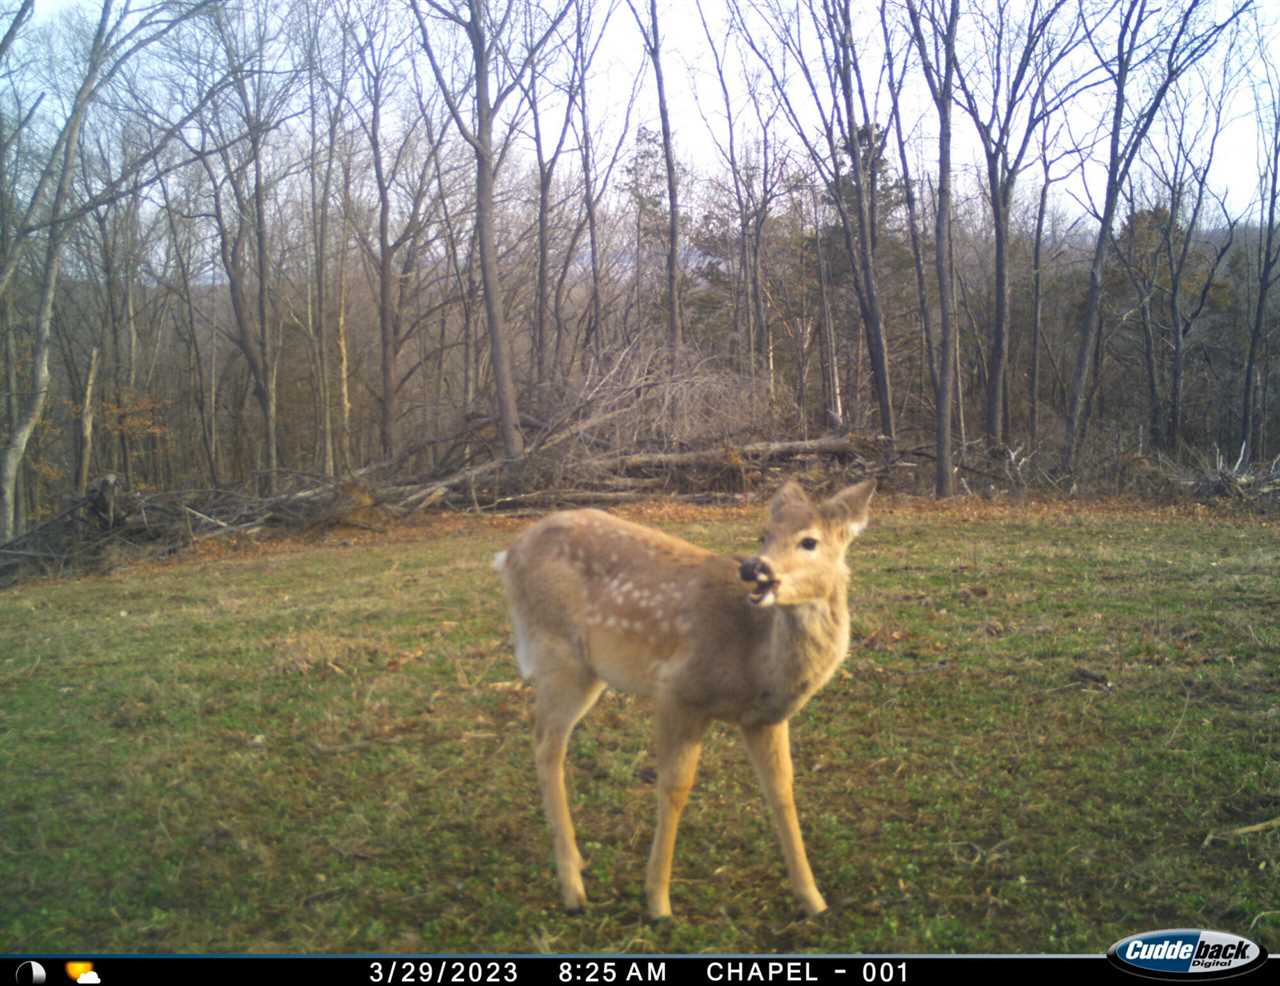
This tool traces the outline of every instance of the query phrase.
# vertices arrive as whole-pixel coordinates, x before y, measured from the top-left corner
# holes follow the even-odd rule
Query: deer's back
[[[552,644],[562,659],[568,651],[612,686],[628,692],[651,694],[666,686],[700,701],[729,692],[746,694],[751,688],[744,668],[765,616],[748,606],[735,561],[659,531],[586,508],[552,514],[527,529],[507,551],[502,565],[517,631]]]

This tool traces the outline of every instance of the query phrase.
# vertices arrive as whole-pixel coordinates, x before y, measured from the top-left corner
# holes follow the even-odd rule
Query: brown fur
[[[718,555],[667,534],[592,509],[553,513],[530,527],[495,561],[506,583],[521,671],[534,684],[536,760],[565,906],[573,911],[585,905],[581,866],[564,788],[564,758],[570,733],[607,685],[656,700],[655,744],[659,765],[659,819],[645,879],[650,916],[670,915],[669,882],[676,829],[696,771],[702,735],[710,718],[738,724],[771,809],[794,891],[811,914],[827,907],[813,880],[802,843],[793,800],[788,721],[830,678],[847,653],[849,631],[847,545],[865,525],[874,484],[866,481],[816,505],[795,482],[786,484],[772,499],[761,554],[745,562]]]

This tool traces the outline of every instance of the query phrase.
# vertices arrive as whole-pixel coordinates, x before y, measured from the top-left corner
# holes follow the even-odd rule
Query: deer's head
[[[759,607],[796,605],[828,599],[834,587],[846,577],[845,552],[850,542],[866,527],[875,480],[866,480],[820,502],[814,502],[796,482],[790,480],[775,495],[769,503],[769,523],[763,535],[761,552],[741,562],[740,577],[751,584],[748,600]]]

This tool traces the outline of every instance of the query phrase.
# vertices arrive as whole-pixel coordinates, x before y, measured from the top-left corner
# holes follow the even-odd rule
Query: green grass
[[[1280,529],[1262,522],[1139,508],[936,506],[909,500],[878,503],[872,526],[852,550],[854,634],[850,662],[793,723],[797,796],[811,862],[833,910],[815,921],[801,918],[749,766],[732,730],[713,726],[677,847],[672,923],[643,920],[643,870],[654,817],[646,703],[608,693],[576,733],[571,751],[571,792],[591,902],[585,916],[562,915],[530,755],[531,694],[517,680],[499,588],[488,561],[520,525],[511,519],[449,518],[381,542],[264,546],[75,581],[32,583],[0,594],[0,935],[13,950],[193,951],[302,950],[1099,952],[1127,933],[1179,925],[1233,930],[1280,951],[1280,829],[1204,839],[1280,816]],[[648,512],[646,518],[697,542],[740,552],[755,544],[759,510]]]

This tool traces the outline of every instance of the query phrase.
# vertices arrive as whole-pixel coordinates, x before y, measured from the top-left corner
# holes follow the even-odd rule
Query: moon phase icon
[[[42,965],[34,961],[26,961],[19,965],[15,976],[18,986],[37,986],[46,982],[46,974]]]

